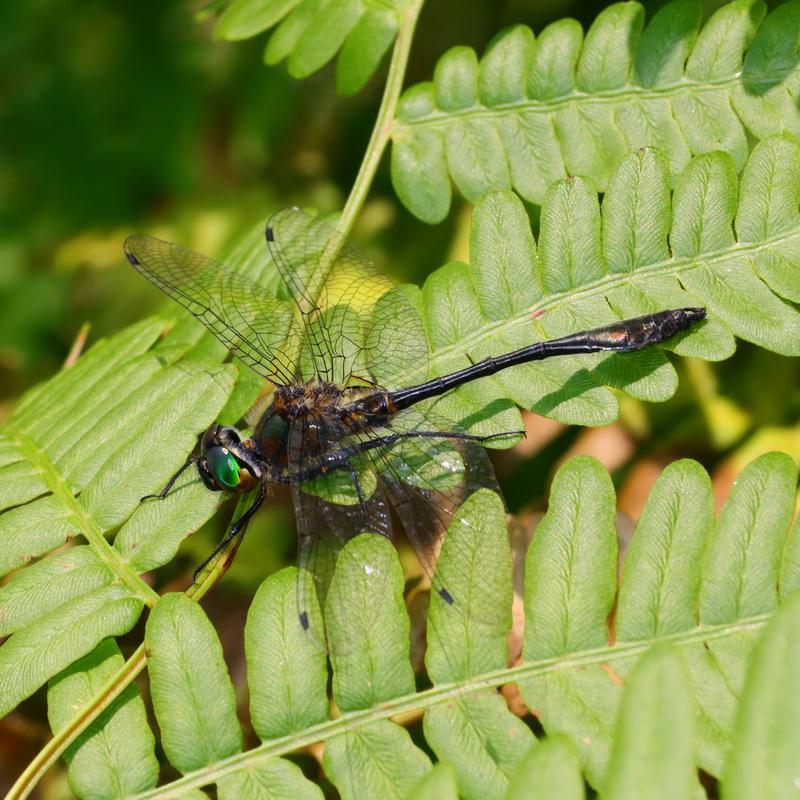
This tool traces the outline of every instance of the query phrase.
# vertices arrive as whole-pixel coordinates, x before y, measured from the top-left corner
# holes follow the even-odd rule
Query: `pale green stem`
[[[380,720],[401,716],[410,712],[456,701],[471,694],[493,690],[508,684],[526,684],[549,674],[627,659],[639,658],[653,646],[652,638],[639,641],[618,643],[564,656],[556,656],[538,661],[526,662],[514,667],[500,669],[467,678],[460,682],[440,684],[420,692],[391,699],[371,708],[347,713],[339,717],[277,739],[269,740],[248,751],[238,753],[157,788],[135,795],[129,800],[177,800],[190,790],[215,783],[224,776],[242,769],[255,768],[266,759],[281,756]],[[769,613],[728,624],[700,627],[662,637],[661,641],[672,641],[678,645],[691,647],[743,633],[762,630],[769,620]]]
[[[394,48],[383,96],[374,127],[362,162],[337,226],[344,235],[348,235],[368,193],[391,133],[398,101],[403,85],[411,45],[418,16],[424,0],[415,0],[405,9]]]
[[[145,668],[147,657],[144,644],[141,644],[118,671],[103,687],[64,727],[60,729],[29,764],[13,785],[4,800],[22,800],[30,794],[47,771],[84,730],[104,711]],[[219,557],[203,575],[199,583],[193,584],[185,593],[197,602],[216,584],[228,568],[242,538],[238,537],[221,552]],[[246,498],[238,504],[236,517],[246,507],[249,502]]]
[[[348,234],[363,204],[390,136],[395,113],[403,83],[416,22],[424,0],[414,0],[405,10],[394,47],[383,97],[367,149],[338,225],[344,236]],[[55,735],[28,766],[6,796],[6,800],[22,800],[27,797],[50,766],[54,764],[65,750],[86,728],[135,678],[146,667],[145,645],[141,645],[103,689],[63,728]],[[229,550],[223,552],[211,571],[206,575],[200,585],[189,590],[188,595],[199,600],[217,581],[228,567],[230,551],[239,544],[233,541]]]
[[[5,800],[19,800],[28,797],[49,768],[99,714],[103,712],[135,678],[144,668],[146,663],[145,646],[141,644],[116,675],[62,728],[53,737],[29,764],[16,781],[6,796]]]

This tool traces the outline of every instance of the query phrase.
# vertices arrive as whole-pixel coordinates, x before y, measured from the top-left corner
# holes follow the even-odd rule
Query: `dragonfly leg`
[[[514,436],[526,436],[526,431],[522,430],[513,430],[484,435],[472,434],[461,431],[417,431],[405,432],[394,434],[397,438],[440,438],[467,441],[484,442]]]
[[[393,444],[401,439],[421,438],[432,439],[448,439],[466,441],[484,442],[500,438],[515,436],[526,436],[526,431],[514,430],[485,435],[472,434],[462,431],[416,431],[396,432],[364,442],[359,443],[347,450],[359,453]]]
[[[475,437],[475,441],[482,442],[514,436],[522,436],[523,438],[527,438],[527,432],[524,430],[516,430],[514,431],[507,431]],[[449,437],[453,434],[446,434]]]
[[[509,431],[486,435],[470,434],[466,432],[430,431],[412,431],[408,432],[395,432],[327,453],[320,463],[294,473],[273,474],[270,478],[282,483],[302,482],[313,479],[333,470],[348,468],[353,477],[354,472],[349,459],[368,451],[393,444],[401,439],[418,438],[435,438],[484,442],[499,438],[514,436],[526,436],[525,431]],[[358,489],[357,477],[354,476],[354,481]]]
[[[258,495],[251,505],[234,524],[208,557],[194,570],[192,582],[193,584],[197,581],[198,575],[208,566],[231,541],[238,536],[243,535],[250,520],[264,501],[266,494],[266,482],[262,480],[259,485]]]
[[[166,497],[172,488],[178,478],[189,466],[197,463],[199,459],[195,456],[191,456],[169,480],[167,483],[159,493],[146,495],[141,498],[140,502],[150,499]]]
[[[367,512],[366,503],[357,473],[353,466],[351,461],[347,460],[347,465],[351,478],[355,487],[360,509],[365,523],[367,523]]]

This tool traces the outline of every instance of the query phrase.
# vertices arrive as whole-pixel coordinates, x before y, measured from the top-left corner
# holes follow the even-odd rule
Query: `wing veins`
[[[285,384],[293,381],[294,367],[285,356],[263,341],[263,333],[254,326],[254,320],[271,309],[264,308],[260,296],[267,295],[266,290],[253,281],[218,262],[194,251],[149,236],[137,235],[126,239],[125,249],[131,264],[147,279],[182,306],[259,375]],[[219,297],[215,299],[214,294],[204,286],[200,276],[205,271],[216,279]],[[231,317],[232,313],[237,313],[252,335],[245,335]],[[238,306],[246,304],[254,319],[249,321]],[[225,299],[229,300],[230,312],[226,313]]]

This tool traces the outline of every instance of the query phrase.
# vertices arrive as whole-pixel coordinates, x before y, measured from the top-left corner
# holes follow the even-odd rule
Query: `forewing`
[[[263,287],[216,261],[189,249],[145,235],[133,235],[125,241],[126,256],[135,269],[197,318],[224,344],[257,373],[277,384],[289,384],[294,380],[299,342],[297,321],[290,305],[271,296]]]
[[[276,212],[268,222],[266,238],[270,254],[289,292],[301,311],[305,324],[304,350],[301,365],[304,376],[344,385],[353,382],[391,384],[393,379],[402,374],[421,372],[420,381],[427,373],[428,349],[421,319],[406,296],[387,278],[379,274],[373,263],[358,247],[348,242],[336,228],[295,208]]]
[[[309,601],[315,591],[322,607],[340,549],[351,538],[367,530],[392,537],[391,519],[387,499],[393,506],[436,593],[459,615],[466,606],[454,586],[469,586],[469,576],[451,561],[446,570],[436,570],[436,560],[444,537],[454,524],[480,536],[478,526],[462,510],[465,500],[479,488],[498,492],[491,463],[481,442],[455,424],[412,408],[393,417],[392,426],[354,432],[343,431],[319,414],[312,414],[292,424],[289,443],[289,467],[298,528],[298,559],[304,578],[298,585],[298,611],[301,623],[320,646],[325,642],[322,621],[309,619],[308,609],[317,605]],[[331,471],[322,476],[322,464]]]
[[[422,382],[429,377],[430,352],[423,322],[416,308],[401,287],[395,287],[378,299],[371,310],[362,357],[365,371],[381,386],[387,389],[396,389]]]

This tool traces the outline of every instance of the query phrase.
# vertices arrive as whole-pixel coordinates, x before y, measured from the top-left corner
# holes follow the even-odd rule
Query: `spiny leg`
[[[197,456],[191,456],[168,481],[167,483],[159,493],[146,495],[141,498],[140,502],[150,499],[157,498],[164,498],[169,492],[180,475],[191,465],[196,464],[199,460]]]
[[[333,470],[346,468],[350,468],[350,459],[367,451],[391,445],[402,439],[416,438],[437,439],[448,439],[464,441],[486,442],[494,439],[512,436],[525,436],[525,431],[516,430],[485,435],[471,434],[459,431],[452,432],[444,431],[422,431],[396,432],[327,453],[321,462],[296,473],[284,473],[272,475],[273,479],[282,483],[296,482],[301,483],[313,479]]]
[[[364,522],[367,523],[367,512],[366,503],[357,473],[351,462],[348,459],[347,466],[349,469],[350,475],[354,485],[358,499],[359,505]]]
[[[513,436],[526,436],[526,431],[522,430],[516,430],[512,431],[505,431],[487,435],[472,434],[462,431],[416,431],[398,432],[382,437],[389,439],[412,438],[438,438],[482,442]],[[380,441],[376,439],[365,444],[371,445],[373,441]]]
[[[266,496],[266,482],[262,480],[259,486],[258,495],[252,504],[232,526],[228,532],[218,544],[213,551],[194,571],[192,581],[193,585],[197,580],[198,576],[219,554],[233,539],[240,535],[243,535],[250,520],[259,508]]]
[[[365,442],[361,442],[352,447],[343,449],[342,453],[348,452],[348,456],[362,453],[374,449],[391,445],[402,439],[422,438],[427,439],[447,439],[465,441],[472,441],[480,443],[511,436],[526,436],[526,431],[514,430],[485,435],[473,434],[462,431],[412,431],[396,432],[372,439]]]

